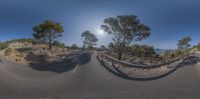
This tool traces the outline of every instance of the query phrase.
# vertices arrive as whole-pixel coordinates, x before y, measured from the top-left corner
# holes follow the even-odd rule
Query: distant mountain
[[[156,48],[155,50],[156,54],[160,54],[166,51],[174,51],[174,49],[162,49]]]

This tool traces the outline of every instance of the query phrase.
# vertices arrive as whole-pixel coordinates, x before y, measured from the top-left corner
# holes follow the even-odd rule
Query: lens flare
[[[97,31],[98,35],[102,36],[106,33],[102,30],[100,29]]]

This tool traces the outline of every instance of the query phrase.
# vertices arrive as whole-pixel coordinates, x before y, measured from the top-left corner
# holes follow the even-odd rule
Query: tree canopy
[[[51,44],[53,45],[61,47],[65,47],[65,44],[60,42],[61,41],[56,40]]]
[[[34,39],[35,38],[41,40],[42,40],[49,43],[49,50],[51,50],[52,46],[52,44],[54,41],[55,40],[59,37],[61,37],[63,32],[64,32],[63,28],[60,23],[57,23],[50,20],[48,20],[44,21],[44,22],[37,25],[33,27],[34,34],[33,32]]]
[[[189,41],[190,42],[192,40],[191,37],[185,37],[179,40],[178,41],[177,45],[178,49],[181,49],[179,50],[184,49],[188,49],[186,48],[190,47]]]
[[[129,47],[128,52],[133,56],[146,59],[147,58],[153,58],[157,56],[157,55],[155,51],[153,46],[141,45],[133,45]]]
[[[83,43],[83,50],[87,47],[93,47],[91,46],[96,45],[96,43],[98,40],[96,36],[94,34],[87,30],[88,31],[84,31],[81,35],[82,38],[84,38]]]
[[[108,47],[110,51],[111,50],[115,51],[115,49],[116,49],[114,44],[111,42],[110,42],[107,47]]]
[[[122,56],[123,53],[125,48],[134,41],[139,41],[146,38],[150,36],[151,32],[150,33],[150,28],[144,24],[140,22],[136,15],[131,15],[120,15],[122,16],[110,17],[104,20],[104,24],[102,26],[101,24],[101,29],[108,33],[108,34],[112,34],[113,36],[112,40],[115,42],[113,44],[116,46],[118,54],[118,59],[121,60]]]
[[[72,44],[71,47],[73,49],[79,49],[79,48],[76,44]]]

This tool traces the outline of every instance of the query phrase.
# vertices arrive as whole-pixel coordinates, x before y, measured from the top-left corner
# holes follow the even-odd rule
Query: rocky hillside
[[[12,40],[14,41],[10,41],[6,42],[7,46],[5,48],[1,49],[1,53],[0,54],[8,59],[13,60],[20,63],[43,63],[50,62],[59,61],[65,58],[71,51],[69,49],[62,47],[57,46],[53,46],[52,50],[48,50],[48,45],[43,43],[37,43],[32,41],[34,40]]]

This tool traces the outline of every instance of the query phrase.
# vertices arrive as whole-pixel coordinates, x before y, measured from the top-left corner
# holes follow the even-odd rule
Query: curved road
[[[90,62],[82,65],[78,65],[73,69],[67,72],[59,73],[48,71],[40,71],[30,68],[30,67],[17,64],[4,59],[0,64],[0,99],[199,99],[200,95],[200,65],[185,66],[180,68],[173,73],[165,77],[159,79],[147,81],[139,81],[127,80],[116,76],[105,69],[96,58],[96,53],[92,55]]]

